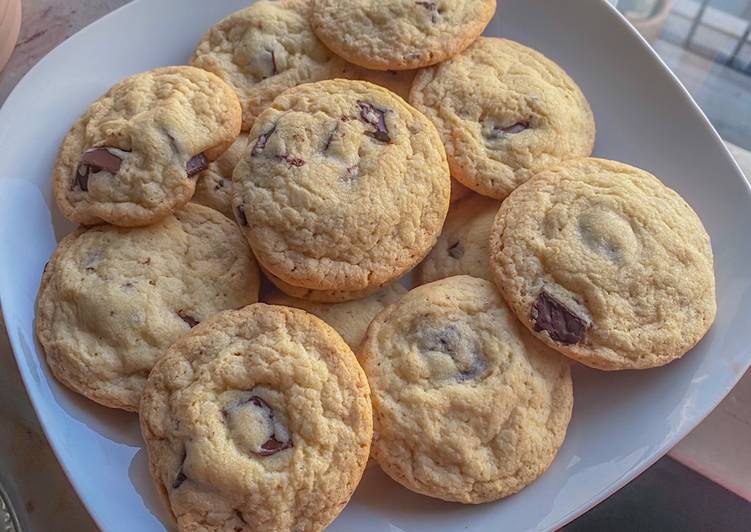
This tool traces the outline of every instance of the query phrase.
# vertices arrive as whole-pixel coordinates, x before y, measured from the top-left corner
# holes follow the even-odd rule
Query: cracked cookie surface
[[[203,323],[172,345],[157,363],[149,378],[140,410],[141,428],[147,446],[152,475],[161,494],[168,502],[181,530],[274,530],[317,531],[328,525],[346,505],[361,477],[368,458],[372,431],[372,418],[367,381],[351,350],[334,330],[312,314],[285,307],[255,304],[238,311],[226,311]]]
[[[93,103],[74,125],[63,140],[53,172],[53,191],[57,204],[65,217],[76,223],[88,225],[104,222],[122,226],[141,226],[157,222],[187,203],[194,193],[196,176],[231,145],[240,132],[240,105],[232,88],[213,74],[188,66],[159,68],[131,76],[115,84],[108,92]]]
[[[477,195],[473,195],[452,205],[440,236],[435,246],[416,269],[415,274],[418,285],[457,275],[468,275],[492,281],[489,263],[489,242],[490,232],[500,205],[498,201]]]
[[[314,0],[312,24],[315,32],[326,45],[339,55],[354,64],[377,70],[401,70],[418,68],[436,64],[453,56],[465,48],[480,35],[495,14],[496,0],[351,0],[344,2],[337,0]]]
[[[270,304],[287,306],[302,309],[317,316],[335,329],[356,354],[370,323],[385,307],[398,301],[407,291],[398,281],[382,288],[376,292],[360,299],[338,303],[324,303],[295,298],[279,292],[265,298],[265,302]]]
[[[373,320],[360,353],[371,388],[374,417],[373,455],[385,472],[395,480],[417,492],[444,500],[468,503],[488,502],[515,493],[540,476],[553,460],[564,439],[573,406],[572,384],[568,360],[534,338],[509,310],[491,282],[467,276],[456,276],[415,288]]]
[[[601,369],[639,369],[664,365],[686,353],[705,335],[717,313],[711,241],[695,211],[676,193],[646,171],[621,163],[599,159],[583,159],[568,162],[534,177],[504,200],[491,233],[491,269],[498,287],[517,316],[537,337],[562,353],[589,366]]]
[[[36,330],[53,374],[71,389],[105,406],[135,411],[148,375],[156,360],[173,341],[218,311],[240,307],[258,301],[259,271],[247,243],[235,223],[208,207],[189,204],[155,225],[139,228],[123,228],[107,225],[78,230],[61,241],[45,269],[37,301]]]
[[[409,101],[432,120],[439,132],[445,145],[453,177],[480,194],[501,199],[533,175],[566,159],[591,155],[595,138],[595,124],[590,106],[576,83],[556,64],[535,50],[506,39],[482,37],[459,55],[439,65],[421,71],[414,80]]]
[[[300,84],[342,76],[346,63],[325,47],[315,35],[310,25],[312,0],[284,0],[276,1],[260,0],[252,5],[230,15],[213,26],[198,43],[190,61],[191,65],[213,72],[233,87],[239,96],[243,110],[243,130],[249,130],[257,116],[283,91]]]
[[[299,86],[282,94],[259,118],[250,133],[249,148],[234,172],[234,206],[240,223],[261,265],[285,284],[318,291],[365,292],[388,283],[414,267],[435,244],[449,205],[450,181],[444,150],[431,122],[391,92],[367,82],[334,80]]]
[[[242,157],[248,144],[248,135],[243,133],[236,140],[218,159],[210,163],[207,169],[198,175],[195,192],[192,201],[215,209],[231,219],[235,217],[232,207],[232,176],[234,168]]]

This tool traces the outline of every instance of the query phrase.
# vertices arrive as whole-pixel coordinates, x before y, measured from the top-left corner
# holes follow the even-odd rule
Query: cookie
[[[509,310],[491,282],[467,276],[456,276],[413,289],[398,302],[381,313],[370,326],[360,355],[371,387],[374,416],[373,454],[384,471],[395,480],[413,491],[445,500],[473,504],[495,500],[516,493],[541,475],[549,467],[564,439],[573,407],[572,381],[567,360],[535,339]]]
[[[57,204],[65,217],[76,223],[90,225],[105,222],[122,226],[141,226],[157,222],[187,203],[195,191],[197,175],[230,146],[240,132],[240,106],[232,88],[212,74],[192,67],[177,66],[156,69],[132,76],[118,83],[89,107],[64,138],[54,167],[53,190]]]
[[[439,0],[417,1],[391,0],[351,0],[344,2],[337,0],[313,0],[314,5],[312,23],[315,33],[331,50],[351,63],[375,70],[401,70],[412,69],[433,65],[446,60],[460,52],[479,36],[493,17],[496,7],[496,0]]]
[[[232,207],[232,174],[235,167],[243,155],[248,143],[247,134],[241,134],[225,153],[215,161],[209,164],[208,168],[198,175],[195,193],[191,201],[213,208],[233,220],[234,214]]]
[[[155,484],[174,514],[180,530],[322,530],[338,515],[350,498],[361,477],[368,458],[372,432],[372,418],[368,383],[351,350],[334,330],[312,314],[285,307],[255,304],[238,311],[226,311],[203,323],[172,345],[157,363],[148,380],[140,410],[141,427]]]
[[[200,205],[189,204],[153,226],[138,228],[121,228],[107,224],[78,230],[61,241],[45,269],[37,299],[36,330],[50,368],[57,379],[73,390],[105,406],[136,412],[149,371],[164,349],[194,326],[219,311],[240,307],[258,301],[259,273],[251,252],[236,224],[216,211]]]
[[[511,194],[502,204],[491,232],[491,268],[496,284],[521,321],[540,339],[562,353],[589,366],[608,370],[649,368],[664,365],[688,352],[705,334],[716,317],[715,279],[710,239],[695,211],[675,192],[661,183],[655,176],[626,164],[600,159],[583,159],[568,162],[534,177]]]
[[[468,275],[492,281],[489,263],[489,240],[491,229],[500,205],[498,201],[475,195],[452,205],[440,236],[435,246],[415,271],[415,277],[418,285],[457,275]]]
[[[407,291],[400,283],[395,282],[364,298],[341,303],[319,303],[303,299],[294,298],[279,292],[274,293],[265,298],[265,302],[270,304],[287,306],[301,309],[317,316],[336,330],[356,354],[372,319],[387,306],[398,301]]]
[[[431,119],[437,128],[445,145],[453,177],[474,191],[498,199],[503,199],[518,186],[534,175],[567,159],[591,155],[595,138],[595,124],[590,106],[576,83],[557,65],[538,52],[510,40],[481,37],[464,52],[444,63],[421,71],[415,79],[409,101]]]
[[[244,131],[250,130],[256,118],[280,93],[299,84],[342,76],[346,63],[324,46],[314,34],[310,25],[312,0],[281,0],[277,1],[259,0],[250,6],[228,16],[209,29],[199,42],[190,60],[190,64],[214,73],[232,86],[239,96],[242,106],[242,126]]]
[[[366,293],[387,284],[413,268],[435,244],[449,205],[450,181],[444,150],[432,124],[395,94],[365,81],[332,80],[302,85],[283,93],[258,119],[250,134],[249,148],[233,174],[234,205],[237,217],[262,267],[280,280],[294,287],[322,291]]]

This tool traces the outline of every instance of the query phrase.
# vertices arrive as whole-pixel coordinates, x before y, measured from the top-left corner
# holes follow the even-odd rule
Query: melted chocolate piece
[[[269,439],[261,445],[259,449],[254,453],[263,457],[270,456],[289,448],[294,447],[291,439],[287,441],[277,440],[277,434],[273,433]],[[232,408],[236,408],[245,404],[250,403],[262,410],[264,414],[269,420],[273,427],[274,417],[273,410],[267,402],[257,395],[252,395],[247,399],[242,401],[230,408],[225,408],[222,413],[227,417],[230,413]]]
[[[272,76],[277,74],[278,72],[274,49],[270,51],[272,66]]]
[[[350,182],[356,178],[359,174],[359,165],[354,165],[347,168],[346,172],[342,178],[343,181]]]
[[[88,180],[91,173],[97,173],[104,171],[115,175],[121,167],[122,159],[118,156],[112,153],[108,147],[99,147],[85,151],[81,157],[74,176],[72,190],[79,189],[84,192],[88,191]]]
[[[251,151],[251,157],[256,157],[260,155],[263,151],[269,139],[275,131],[276,126],[273,126],[269,131],[259,136],[256,142]]]
[[[199,324],[200,322],[193,317],[185,313],[182,309],[177,311],[177,315],[186,323],[192,328]]]
[[[424,345],[428,350],[440,352],[451,357],[454,361],[459,372],[458,376],[460,381],[477,378],[486,370],[486,363],[484,357],[477,349],[477,345],[467,345],[459,328],[452,324],[447,326],[432,330],[426,337],[428,343]]]
[[[337,124],[328,136],[324,144],[322,152],[323,150],[324,154],[329,148],[339,128],[339,124],[337,121]]]
[[[423,7],[427,9],[431,12],[431,22],[435,24],[438,22],[440,13],[439,12],[438,5],[436,1],[417,1],[416,4]]]
[[[572,311],[550,293],[543,288],[531,308],[530,316],[536,332],[546,331],[554,341],[567,345],[572,345],[578,343],[584,338],[588,325],[586,321]]]
[[[360,109],[360,118],[366,123],[374,127],[376,131],[366,131],[365,134],[382,142],[390,143],[391,139],[385,119],[385,116],[388,111],[377,107],[369,102],[359,101],[357,103]]]
[[[185,448],[183,451],[181,463],[175,478],[172,484],[172,488],[175,489],[179,488],[184,482],[188,478],[184,472],[184,466],[187,456]]]
[[[205,155],[201,153],[192,157],[187,163],[186,166],[187,174],[188,178],[192,177],[197,174],[207,169],[209,165],[209,161]]]
[[[510,135],[516,134],[521,132],[529,128],[529,121],[520,121],[512,125],[505,127],[494,126],[491,134],[491,138],[504,138]]]
[[[299,167],[305,165],[305,161],[302,159],[294,157],[288,154],[283,154],[276,156],[281,160],[287,162],[290,166]]]
[[[465,254],[465,250],[461,242],[458,241],[452,245],[448,249],[448,253],[452,258],[459,259]]]
[[[239,205],[236,209],[236,217],[238,222],[241,226],[248,227],[248,221],[246,216],[245,211],[244,205]]]

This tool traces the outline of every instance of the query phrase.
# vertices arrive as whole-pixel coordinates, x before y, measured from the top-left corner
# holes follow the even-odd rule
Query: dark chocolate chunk
[[[260,155],[263,151],[269,139],[275,131],[276,126],[272,126],[272,128],[267,132],[259,136],[256,142],[251,151],[251,156],[256,157]]]
[[[276,59],[274,49],[270,51],[272,66],[272,76],[277,74],[278,73]]]
[[[461,243],[458,241],[452,245],[448,249],[448,253],[452,258],[459,259],[464,255],[465,249]]]
[[[277,158],[288,163],[290,166],[299,167],[303,166],[306,162],[302,159],[294,157],[288,154],[282,154],[277,156]]]
[[[177,311],[177,315],[186,323],[192,328],[199,324],[200,322],[193,317],[186,313],[185,313],[182,309]]]
[[[347,168],[346,172],[342,178],[343,181],[350,182],[356,178],[359,174],[359,165],[354,165]]]
[[[207,169],[209,165],[209,161],[205,155],[201,153],[192,157],[186,164],[187,175],[189,178]]]
[[[486,370],[486,362],[476,345],[466,338],[455,324],[433,328],[428,325],[426,329],[424,349],[439,352],[449,356],[453,359],[459,372],[458,379],[462,381],[479,377]]]
[[[222,179],[214,186],[214,190],[218,190],[217,191],[223,188],[224,188],[225,183],[224,179]]]
[[[552,339],[565,345],[572,345],[578,343],[584,338],[588,326],[587,322],[544,289],[541,290],[531,308],[530,316],[536,332],[547,331]]]
[[[248,524],[244,517],[242,515],[238,510],[234,510],[234,513],[237,518],[244,524],[246,525]]]
[[[380,108],[370,103],[362,101],[357,102],[360,109],[360,118],[366,123],[374,127],[376,131],[366,131],[365,134],[382,142],[389,143],[391,139],[386,122],[385,116],[388,111]]]
[[[88,180],[91,173],[97,173],[104,171],[114,175],[119,171],[122,161],[120,157],[112,153],[108,147],[99,147],[85,151],[81,157],[75,173],[72,190],[77,188],[83,191],[88,191]]]
[[[184,448],[181,461],[178,471],[174,480],[172,484],[172,489],[178,489],[184,482],[188,478],[184,472],[184,466],[187,456],[186,450]]]
[[[336,125],[334,128],[329,134],[324,144],[323,149],[324,154],[329,148],[339,128],[339,124],[338,121]]]
[[[439,12],[438,5],[436,1],[417,1],[416,4],[423,7],[427,9],[431,12],[431,22],[435,24],[438,22],[440,13]]]
[[[490,135],[491,138],[504,138],[510,135],[516,134],[521,132],[529,128],[529,121],[520,121],[518,122],[506,127],[494,126]]]
[[[290,438],[286,441],[279,439],[275,431],[268,440],[262,444],[258,450],[254,451],[254,453],[264,457],[269,456],[294,446]],[[251,395],[250,397],[230,407],[223,410],[225,417],[230,415],[232,409],[250,403],[262,410],[262,411],[273,427],[274,421],[274,414],[272,409],[268,403],[260,397],[256,395]]]
[[[236,209],[236,217],[238,222],[240,226],[248,227],[248,221],[246,216],[245,211],[244,205],[239,205]]]

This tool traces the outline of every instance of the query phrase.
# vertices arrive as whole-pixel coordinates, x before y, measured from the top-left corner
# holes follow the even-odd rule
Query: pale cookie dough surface
[[[342,76],[346,63],[323,45],[313,32],[310,23],[312,5],[310,0],[282,0],[276,1],[260,0],[250,6],[230,15],[213,26],[199,42],[190,60],[190,64],[214,73],[234,87],[240,99],[243,110],[243,130],[250,130],[257,116],[282,92],[297,85]]]
[[[412,69],[436,64],[455,55],[464,49],[481,34],[494,15],[496,7],[496,0],[430,0],[426,1],[404,0],[313,0],[314,4],[312,24],[315,32],[324,43],[340,56],[355,64],[377,70],[399,70]]]
[[[215,161],[209,164],[208,168],[199,174],[196,185],[196,189],[192,201],[215,209],[231,219],[235,216],[232,207],[232,176],[234,168],[242,157],[248,144],[247,134],[241,134],[225,153]]]
[[[506,306],[491,282],[466,276],[457,276],[416,288],[379,315],[369,328],[361,355],[371,388],[374,416],[373,454],[383,470],[396,481],[417,492],[445,500],[466,503],[482,503],[508,496],[527,486],[544,472],[552,462],[565,437],[573,406],[572,384],[568,361],[533,337]]]
[[[430,253],[416,269],[415,274],[418,285],[457,275],[468,275],[492,281],[489,263],[489,236],[501,202],[477,195],[473,195],[452,205],[437,243]]]
[[[188,66],[159,68],[132,76],[119,82],[89,107],[64,138],[54,169],[53,190],[57,204],[65,217],[76,223],[90,225],[106,222],[122,226],[141,226],[157,222],[187,203],[194,193],[197,174],[226,150],[240,132],[240,108],[238,100],[231,87],[211,73]]]
[[[144,228],[122,228],[106,225],[76,231],[61,241],[45,269],[37,299],[36,331],[53,374],[69,388],[105,406],[135,411],[149,372],[162,351],[199,322],[222,310],[237,308],[258,301],[259,273],[253,256],[236,224],[214,210],[199,205],[189,204],[158,223]]]
[[[421,71],[415,79],[409,101],[429,117],[437,127],[445,145],[453,177],[480,194],[501,199],[533,175],[566,159],[589,156],[592,152],[595,138],[595,124],[590,106],[576,83],[557,65],[538,52],[510,40],[481,37],[461,54],[444,63]]]
[[[159,490],[169,504],[181,530],[219,530],[318,531],[326,527],[346,505],[360,480],[367,461],[372,434],[372,419],[368,383],[353,353],[334,330],[311,314],[292,308],[255,304],[238,311],[227,311],[200,325],[169,348],[151,373],[140,409],[141,428],[147,447],[152,475]]]
[[[399,277],[415,266],[435,244],[449,205],[450,180],[443,147],[432,123],[390,91],[363,81],[332,80],[299,86],[282,94],[258,119],[250,135],[249,148],[234,172],[234,204],[237,216],[261,265],[287,285],[315,290],[366,293]]]
[[[282,293],[275,293],[265,298],[265,302],[275,305],[282,305],[301,309],[317,316],[336,330],[356,354],[370,323],[385,307],[398,301],[407,291],[400,283],[395,282],[362,299],[339,303],[320,303],[292,297]]]
[[[496,283],[517,316],[540,339],[561,352],[589,366],[602,369],[637,369],[661,366],[683,355],[703,337],[716,317],[715,279],[710,239],[695,211],[677,194],[649,173],[624,164],[600,159],[580,159],[539,174],[509,196],[501,206],[491,233],[491,267]]]

